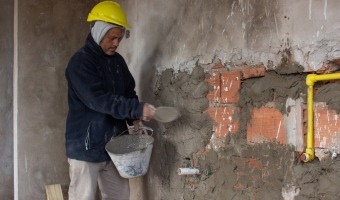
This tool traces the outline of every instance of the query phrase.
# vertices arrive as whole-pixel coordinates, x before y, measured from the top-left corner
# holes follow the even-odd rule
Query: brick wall
[[[340,146],[340,115],[338,114],[333,110],[328,109],[325,103],[316,103],[314,106],[314,132],[315,146],[320,148],[324,148],[332,150],[334,150],[338,153],[340,152],[338,148],[338,146]]]
[[[207,112],[216,123],[213,128],[214,133],[210,145],[218,148],[223,146],[223,139],[229,134],[238,134],[239,128],[239,116],[234,114],[240,109],[237,105],[240,96],[239,89],[240,91],[242,81],[249,78],[265,76],[266,70],[264,66],[256,66],[228,71],[222,64],[218,63],[211,70],[207,81],[212,88],[207,96],[210,102],[210,106]],[[307,113],[305,108],[295,109],[290,110],[292,113],[285,115],[273,107],[261,107],[252,110],[251,119],[247,125],[246,137],[248,143],[259,143],[271,141],[282,144],[292,143],[296,146],[302,148],[296,148],[299,152],[305,148]],[[314,118],[315,148],[331,149],[335,150],[339,153],[337,147],[340,143],[340,122],[338,122],[340,115],[335,113],[335,111],[328,109],[325,104],[315,104]],[[304,139],[291,142],[293,137],[297,136]]]

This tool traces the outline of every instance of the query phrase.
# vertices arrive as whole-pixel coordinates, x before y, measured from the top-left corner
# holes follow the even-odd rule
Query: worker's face
[[[108,31],[107,32],[103,38],[100,43],[100,45],[104,52],[108,55],[113,55],[118,47],[120,42],[122,39],[124,35],[124,30],[120,28],[114,27],[116,28],[113,28]]]

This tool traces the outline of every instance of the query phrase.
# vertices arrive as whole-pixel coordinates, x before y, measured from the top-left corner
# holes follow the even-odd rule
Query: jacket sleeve
[[[144,103],[139,101],[137,97],[133,98],[127,98],[123,96],[115,95],[107,90],[105,88],[101,79],[100,75],[95,67],[90,66],[90,61],[85,59],[80,62],[79,59],[71,59],[71,60],[66,70],[66,77],[69,83],[69,88],[73,90],[79,100],[89,108],[98,112],[108,114],[117,119],[141,119],[143,110]]]

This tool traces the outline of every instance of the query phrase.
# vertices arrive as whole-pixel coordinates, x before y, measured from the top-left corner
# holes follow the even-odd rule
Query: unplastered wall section
[[[282,78],[268,74],[263,66],[256,66],[229,71],[225,71],[225,67],[218,63],[211,69],[209,77],[207,80],[212,89],[207,96],[211,105],[208,111],[210,115],[215,121],[214,131],[212,143],[212,147],[216,149],[224,145],[224,139],[226,135],[245,131],[246,137],[248,143],[256,143],[271,142],[283,144],[290,144],[294,146],[296,151],[301,152],[305,151],[307,130],[308,112],[306,99],[307,93],[306,78],[305,73],[289,75],[282,75]],[[338,82],[336,79],[330,81],[334,84],[328,88],[326,94],[314,89],[313,113],[314,119],[313,123],[314,141],[318,159],[324,159],[324,152],[339,154],[339,128],[337,125],[339,117],[339,112],[337,107],[333,108],[328,108],[328,102],[332,102],[332,99],[338,99]],[[241,110],[245,110],[247,116],[234,114]],[[274,91],[270,97],[266,98],[268,89]],[[284,92],[285,94],[279,93],[287,88],[295,93]],[[246,104],[251,104],[252,109],[248,112]],[[248,82],[250,78],[256,80],[249,85]],[[280,96],[286,96],[281,103]],[[323,100],[318,96],[324,96]],[[271,76],[275,78],[266,78]]]

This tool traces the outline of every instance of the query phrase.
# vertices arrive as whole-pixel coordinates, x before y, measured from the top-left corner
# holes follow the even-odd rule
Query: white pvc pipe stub
[[[178,175],[191,175],[200,174],[199,169],[195,168],[178,168],[177,173],[178,171]]]

